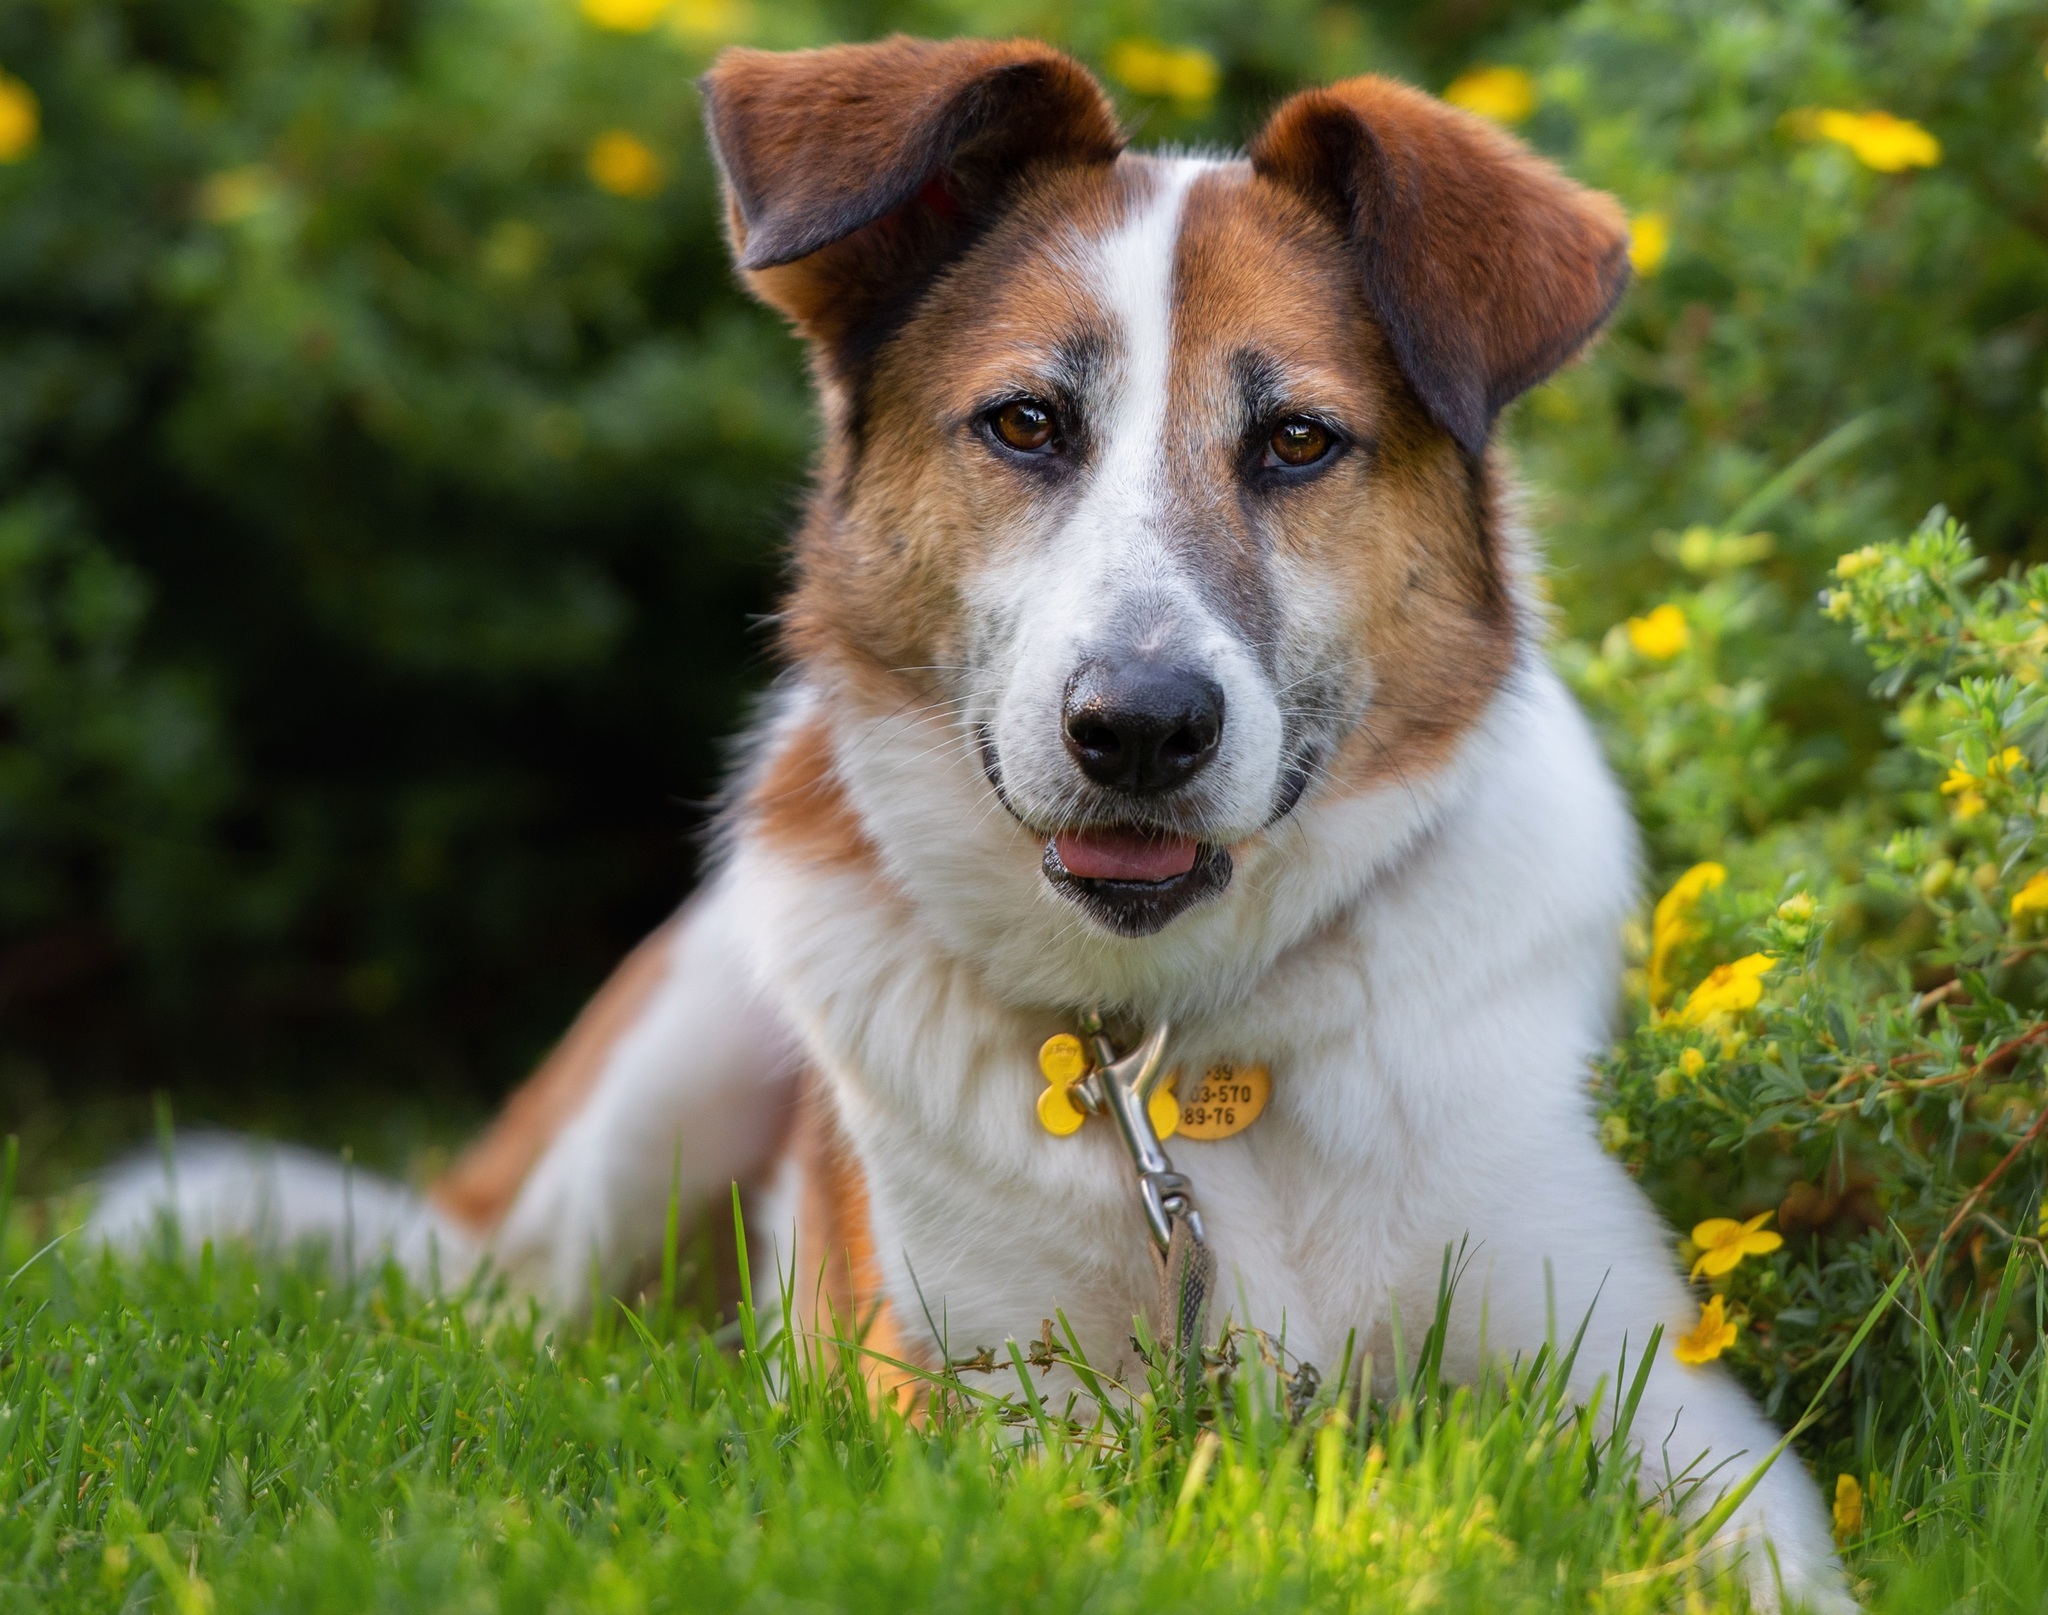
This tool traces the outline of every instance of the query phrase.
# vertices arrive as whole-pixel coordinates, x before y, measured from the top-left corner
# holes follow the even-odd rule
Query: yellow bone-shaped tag
[[[1075,1104],[1070,1089],[1089,1075],[1092,1068],[1085,1045],[1072,1034],[1057,1034],[1044,1042],[1039,1052],[1039,1069],[1049,1085],[1036,1102],[1040,1123],[1054,1136],[1067,1136],[1079,1130],[1087,1114]],[[1174,1135],[1182,1121],[1182,1108],[1173,1091],[1174,1077],[1170,1076],[1150,1095],[1146,1111],[1157,1136],[1163,1140]]]
[[[1085,1119],[1085,1113],[1074,1104],[1070,1091],[1074,1083],[1086,1078],[1090,1068],[1085,1048],[1080,1039],[1070,1034],[1058,1034],[1045,1041],[1039,1052],[1039,1066],[1049,1086],[1038,1096],[1037,1111],[1042,1125],[1055,1136],[1067,1136],[1078,1130]]]

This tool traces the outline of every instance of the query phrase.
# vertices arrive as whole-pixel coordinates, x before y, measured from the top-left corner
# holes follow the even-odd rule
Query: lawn
[[[1002,1403],[965,1371],[934,1389],[917,1419],[871,1399],[848,1349],[767,1332],[752,1308],[714,1334],[675,1299],[693,1290],[688,1264],[639,1302],[570,1330],[500,1296],[423,1297],[392,1272],[349,1283],[311,1253],[292,1261],[215,1248],[118,1261],[67,1236],[30,1242],[47,1206],[14,1215],[0,1334],[0,1601],[7,1611],[870,1609],[1252,1609],[1726,1611],[1746,1608],[1559,1389],[1554,1356],[1475,1389],[1438,1384],[1425,1329],[1388,1400],[1354,1398],[1359,1366],[1323,1365],[1319,1387],[1257,1336],[1191,1396],[1157,1378],[1138,1401],[1083,1429],[1043,1405]],[[2019,1359],[1927,1333],[1917,1376],[1868,1417],[1890,1429],[1848,1555],[1873,1610],[2038,1611],[2048,1604],[2048,1354]],[[1974,1339],[1997,1338],[1996,1302]]]

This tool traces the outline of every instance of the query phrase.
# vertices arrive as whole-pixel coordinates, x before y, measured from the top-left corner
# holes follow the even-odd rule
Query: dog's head
[[[1240,158],[1129,155],[1103,92],[1077,63],[1037,43],[895,41],[801,53],[727,52],[705,80],[708,121],[727,181],[729,230],[746,281],[809,340],[828,439],[787,620],[794,653],[868,712],[942,714],[1005,811],[1028,831],[1046,881],[1109,932],[1143,937],[1230,886],[1234,858],[1309,798],[1422,779],[1447,760],[1516,660],[1522,618],[1486,447],[1496,414],[1588,340],[1626,284],[1626,225],[1612,200],[1579,188],[1494,126],[1386,79],[1361,78],[1287,100]]]

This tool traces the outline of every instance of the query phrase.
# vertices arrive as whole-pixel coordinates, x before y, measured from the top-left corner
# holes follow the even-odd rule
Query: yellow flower
[[[2048,912],[2048,870],[2042,870],[2035,873],[2010,899],[2010,916],[2015,919]]]
[[[587,167],[593,181],[606,191],[622,197],[647,198],[661,191],[664,178],[660,160],[650,147],[629,132],[612,130],[599,135],[588,150]]]
[[[1689,1078],[1697,1078],[1704,1069],[1706,1062],[1705,1056],[1699,1048],[1687,1047],[1679,1057],[1679,1066],[1684,1075]]]
[[[1704,1027],[1754,1007],[1762,996],[1762,978],[1777,962],[1772,954],[1757,953],[1717,967],[1691,992],[1683,1008],[1675,1017],[1678,1025],[1693,1028]]]
[[[1639,276],[1654,276],[1662,266],[1668,254],[1670,243],[1669,221],[1666,215],[1658,211],[1646,211],[1635,216],[1631,221],[1628,254],[1632,267]]]
[[[1840,1473],[1837,1480],[1833,1505],[1834,1534],[1838,1543],[1844,1543],[1862,1532],[1864,1520],[1863,1491],[1855,1476],[1847,1473]]]
[[[0,163],[14,162],[28,154],[37,143],[40,126],[39,102],[33,91],[20,80],[0,69]]]
[[[1451,83],[1443,93],[1443,100],[1498,122],[1512,124],[1521,122],[1534,111],[1538,98],[1537,87],[1530,74],[1519,68],[1503,66],[1485,66],[1469,70]]]
[[[1677,947],[1698,933],[1689,916],[1704,892],[1720,887],[1726,879],[1725,866],[1715,862],[1704,862],[1686,871],[1657,903],[1652,919],[1652,948],[1648,971],[1650,1001],[1653,1007],[1660,1006],[1670,997],[1672,986],[1665,974],[1671,955]]]
[[[740,0],[675,0],[672,26],[678,35],[694,41],[714,41],[738,36],[746,30],[749,22],[749,8]]]
[[[1953,813],[1958,820],[1967,821],[1981,814],[1986,806],[1981,787],[1987,782],[2007,777],[2024,764],[2024,754],[2016,747],[2008,747],[1989,761],[1984,779],[1980,780],[1959,764],[1952,765],[1939,788],[1941,794],[1956,797]]]
[[[1110,75],[1136,94],[1175,101],[1191,108],[1212,99],[1221,82],[1221,67],[1213,56],[1198,47],[1173,47],[1145,38],[1126,38],[1111,46],[1104,63]]]
[[[1629,619],[1625,625],[1629,642],[1638,654],[1652,660],[1667,661],[1682,652],[1690,642],[1690,629],[1678,606],[1665,602],[1646,615]]]
[[[1812,122],[1816,135],[1846,146],[1864,166],[1883,173],[1898,173],[1910,168],[1931,168],[1941,161],[1942,149],[1938,140],[1920,125],[1883,111],[1856,113],[1838,109],[1819,109]]]
[[[1681,1363],[1697,1366],[1713,1361],[1735,1342],[1739,1325],[1726,1319],[1723,1297],[1715,1294],[1702,1306],[1700,1318],[1695,1327],[1679,1336],[1674,1345],[1674,1352]]]
[[[1732,1271],[1746,1256],[1767,1254],[1783,1246],[1783,1239],[1777,1232],[1765,1230],[1762,1226],[1774,1213],[1767,1210],[1743,1223],[1730,1218],[1712,1218],[1699,1223],[1692,1231],[1692,1241],[1702,1251],[1691,1270],[1691,1277],[1717,1277]]]
[[[1873,544],[1840,556],[1834,569],[1836,577],[1846,580],[1880,565],[1884,558],[1878,546]]]
[[[668,8],[670,0],[580,0],[583,17],[596,26],[620,32],[643,32],[653,27]]]
[[[1776,911],[1780,919],[1792,924],[1811,921],[1815,912],[1815,904],[1810,894],[1802,891],[1794,894],[1779,904]]]

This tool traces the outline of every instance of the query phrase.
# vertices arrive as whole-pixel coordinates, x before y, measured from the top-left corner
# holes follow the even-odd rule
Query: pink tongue
[[[1056,835],[1054,843],[1060,861],[1069,874],[1080,878],[1138,881],[1162,881],[1188,872],[1195,864],[1199,845],[1192,839],[1117,830],[1096,830]]]

